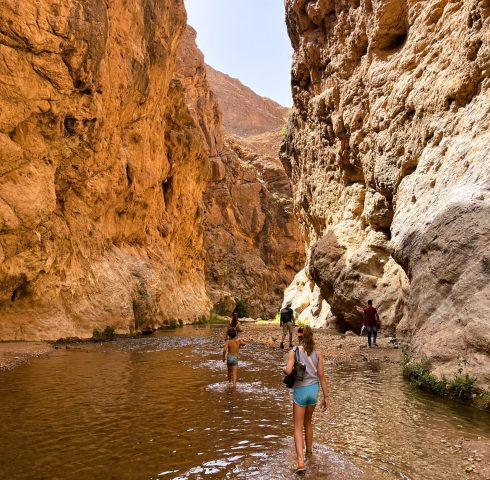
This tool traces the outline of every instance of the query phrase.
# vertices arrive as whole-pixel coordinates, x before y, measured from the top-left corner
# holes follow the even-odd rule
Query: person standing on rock
[[[376,308],[374,308],[372,300],[368,300],[368,305],[363,309],[364,315],[364,324],[367,330],[368,346],[371,347],[372,345],[377,346],[376,340],[377,336],[377,330],[380,325],[380,319]]]
[[[295,323],[294,322],[294,312],[291,306],[291,302],[288,302],[285,307],[280,310],[280,325],[283,331],[282,339],[280,344],[280,348],[283,349],[284,347],[284,341],[287,334],[289,331],[289,348],[293,348],[292,341],[294,330]]]

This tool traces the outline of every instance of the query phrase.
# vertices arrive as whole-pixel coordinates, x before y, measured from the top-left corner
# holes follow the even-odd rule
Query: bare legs
[[[237,376],[238,368],[239,367],[235,366],[228,365],[227,369],[228,377],[228,382],[233,384],[233,386],[236,386],[237,380]]]
[[[308,405],[306,408],[304,420],[305,439],[306,447],[306,453],[307,455],[312,453],[313,443],[313,436],[312,419],[313,413],[315,409],[315,405]]]
[[[303,433],[304,423],[306,408],[293,403],[294,434],[294,438],[297,458],[297,464],[298,468],[304,468],[305,464],[304,460],[303,443]]]
[[[311,405],[303,407],[293,403],[294,433],[294,437],[297,459],[297,464],[298,468],[304,468],[305,464],[303,446],[305,440],[306,446],[306,453],[308,454],[312,453],[313,438],[312,417],[316,405]],[[303,437],[303,430],[304,432],[304,440]]]

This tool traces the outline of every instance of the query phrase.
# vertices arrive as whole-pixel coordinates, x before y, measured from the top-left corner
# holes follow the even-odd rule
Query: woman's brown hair
[[[315,348],[315,345],[313,337],[313,331],[311,327],[307,325],[307,326],[304,327],[303,332],[302,343],[303,347],[309,357],[312,354]]]

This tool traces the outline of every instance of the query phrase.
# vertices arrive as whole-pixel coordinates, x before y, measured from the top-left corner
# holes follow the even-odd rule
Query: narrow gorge
[[[187,324],[209,315],[213,305],[229,315],[240,301],[253,316],[272,317],[281,304],[283,291],[305,259],[302,238],[293,211],[290,186],[278,156],[281,129],[287,110],[270,100],[258,96],[235,80],[218,83],[226,76],[205,66],[203,56],[195,44],[195,32],[187,26],[182,2],[137,2],[123,16],[124,4],[112,1],[106,8],[96,1],[80,2],[74,0],[66,4],[47,2],[35,6],[3,1],[1,12],[0,102],[2,106],[1,134],[0,233],[0,339],[33,340],[91,336],[92,329],[112,325],[121,333],[178,320]],[[214,80],[218,95],[214,95],[207,82],[206,71]],[[218,98],[224,105],[226,132],[223,127]],[[237,92],[230,107],[231,91]]]
[[[195,31],[187,26],[183,2],[137,2],[122,16],[122,2],[73,1],[32,4],[2,2],[0,38],[1,169],[0,196],[0,339],[46,339],[90,335],[93,329],[113,324],[121,333],[178,320],[188,323],[208,315],[213,308],[228,316],[240,301],[253,317],[272,318],[285,297],[304,321],[336,331],[358,330],[363,320],[359,308],[371,296],[379,307],[387,331],[410,343],[418,357],[426,357],[438,375],[453,372],[462,356],[469,362],[468,370],[488,386],[490,381],[489,338],[489,118],[489,6],[487,1],[371,2],[287,0],[286,21],[294,52],[291,83],[294,101],[293,113],[206,64],[195,43]]]
[[[490,391],[490,0],[0,0],[0,419],[0,479],[124,480],[269,479],[305,478],[347,480],[490,480]],[[363,309],[371,298],[382,320],[379,325],[372,309]]]

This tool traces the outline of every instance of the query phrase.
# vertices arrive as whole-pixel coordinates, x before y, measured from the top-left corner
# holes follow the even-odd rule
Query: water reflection
[[[279,366],[283,362],[282,352],[256,347],[244,348],[239,370],[239,384],[235,390],[227,384],[225,367],[220,358],[221,333],[208,329],[185,328],[162,336],[90,346],[81,350],[58,352],[50,358],[38,359],[25,367],[0,375],[0,479],[20,479],[160,479],[245,478],[272,479],[293,478],[294,456],[290,392],[282,386]],[[436,479],[458,478],[461,468],[459,459],[448,454],[439,441],[443,437],[453,444],[463,438],[490,437],[488,417],[460,406],[444,405],[430,397],[414,392],[402,382],[396,365],[367,362],[362,365],[328,365],[333,399],[326,414],[315,414],[315,453],[308,466],[307,478],[357,479]]]

